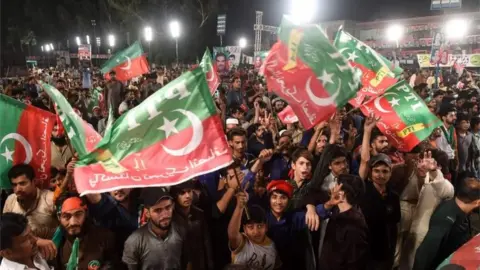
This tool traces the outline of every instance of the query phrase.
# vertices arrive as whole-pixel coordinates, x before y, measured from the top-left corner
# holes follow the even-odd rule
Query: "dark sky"
[[[442,13],[430,11],[431,0],[317,0],[316,21],[342,20],[346,19],[362,21],[366,21],[422,16],[437,15]],[[255,22],[255,10],[260,10],[264,12],[263,23],[277,26],[280,22],[282,15],[288,11],[290,0],[227,0],[228,4],[227,19],[227,42],[231,44],[236,42],[240,35],[244,35],[248,37],[249,41],[254,39],[253,25]],[[478,9],[479,0],[463,0],[463,6],[462,11],[473,11]]]

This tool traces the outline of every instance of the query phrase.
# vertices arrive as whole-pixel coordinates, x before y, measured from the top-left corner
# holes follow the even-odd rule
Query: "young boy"
[[[232,264],[246,265],[258,269],[277,269],[282,265],[277,254],[274,243],[266,236],[267,228],[265,212],[259,206],[255,205],[248,207],[249,219],[242,219],[242,214],[247,203],[247,194],[241,191],[237,195],[237,204],[228,227],[229,247],[232,252]],[[241,224],[243,224],[243,233],[240,233]]]

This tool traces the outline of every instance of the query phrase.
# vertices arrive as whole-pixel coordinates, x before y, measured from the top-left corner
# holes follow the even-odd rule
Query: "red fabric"
[[[268,193],[270,193],[277,190],[277,191],[281,191],[287,194],[288,198],[291,198],[293,194],[293,190],[294,190],[293,186],[285,180],[273,180],[267,185],[267,189]]]

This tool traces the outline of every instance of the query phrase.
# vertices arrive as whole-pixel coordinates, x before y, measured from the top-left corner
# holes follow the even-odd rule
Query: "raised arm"
[[[378,118],[372,113],[365,119],[363,139],[362,141],[361,152],[361,159],[359,171],[359,176],[364,180],[366,180],[368,176],[368,163],[370,159],[370,142],[372,130],[380,119],[378,116]]]
[[[246,192],[238,192],[237,195],[237,204],[228,226],[228,231],[229,245],[232,251],[236,250],[242,246],[243,237],[240,231],[242,215],[244,209],[246,205],[248,200]]]

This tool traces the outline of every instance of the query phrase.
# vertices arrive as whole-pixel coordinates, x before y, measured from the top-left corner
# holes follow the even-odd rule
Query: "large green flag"
[[[47,111],[42,110],[34,106],[28,105],[4,95],[0,94],[0,113],[2,120],[0,123],[0,188],[7,189],[11,187],[10,182],[7,176],[9,169],[14,165],[23,163],[31,165],[35,171],[35,180],[37,185],[42,188],[48,188],[50,179],[51,143],[50,139],[55,122],[55,115]]]
[[[111,128],[107,130],[104,137],[94,152],[82,158],[77,164],[75,171],[75,180],[78,191],[83,194],[104,192],[117,189],[130,187],[165,186],[177,184],[202,174],[219,169],[231,163],[232,159],[219,116],[217,114],[202,68],[198,67],[194,70],[185,73],[148,98],[139,105],[117,119]]]
[[[380,54],[364,43],[343,30],[343,28],[340,28],[335,38],[334,45],[339,51],[350,63],[353,67],[362,73],[361,81],[362,87],[355,98],[350,101],[350,104],[356,107],[360,106],[364,101],[365,97],[374,98],[384,93],[386,89],[387,89],[396,83],[402,74],[403,70],[392,63]]]
[[[340,108],[344,107],[348,101],[355,96],[358,88],[359,76],[335,47],[331,45],[328,39],[318,25],[297,25],[291,22],[288,17],[284,17],[279,32],[279,40],[270,51],[267,57],[262,71],[266,77],[268,86],[273,91],[288,102],[305,129],[310,129],[319,122],[327,119]]]

